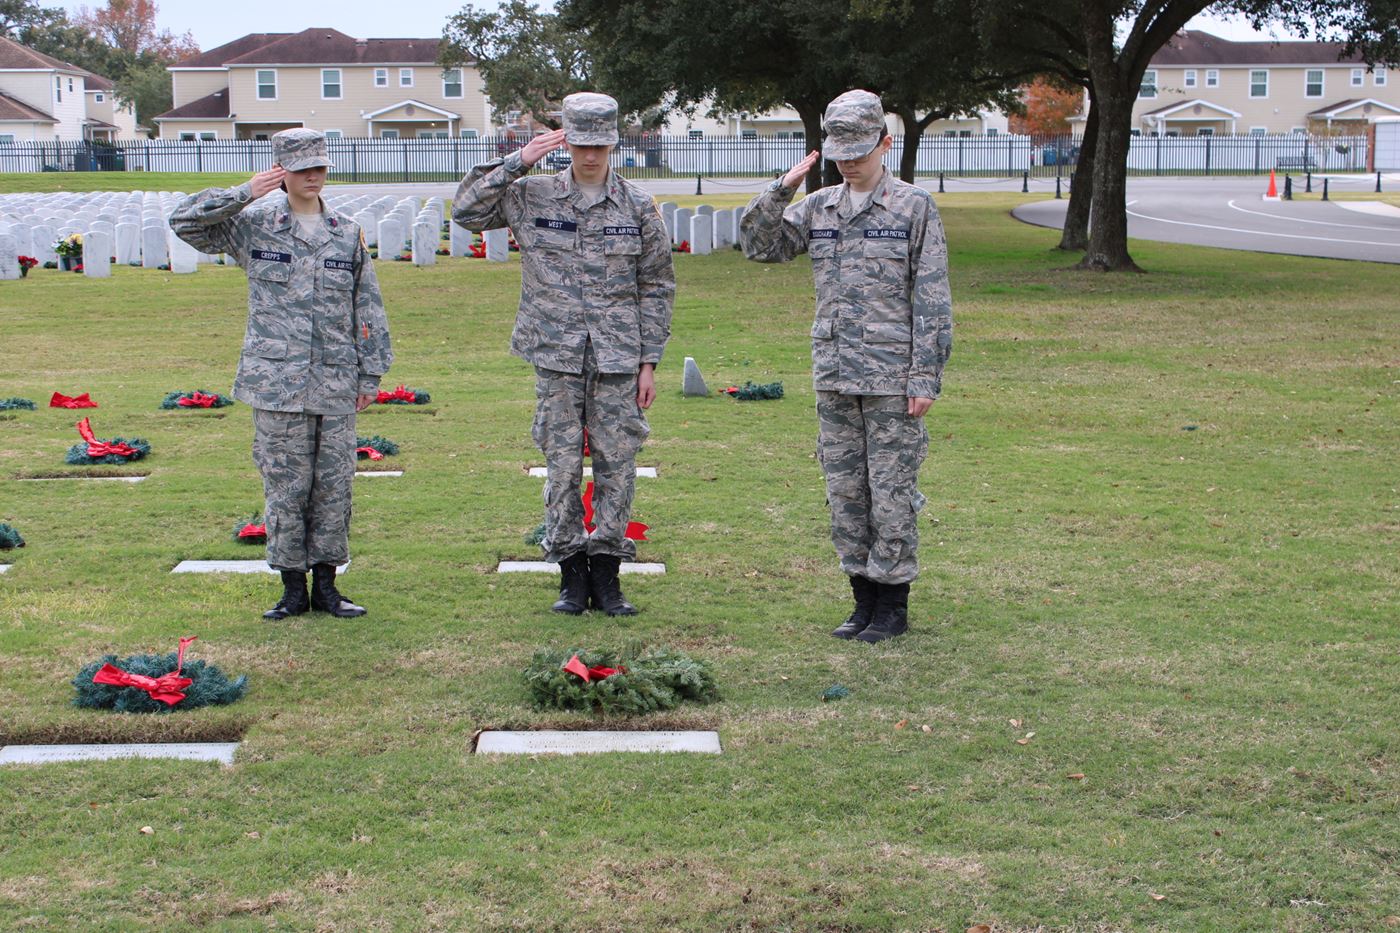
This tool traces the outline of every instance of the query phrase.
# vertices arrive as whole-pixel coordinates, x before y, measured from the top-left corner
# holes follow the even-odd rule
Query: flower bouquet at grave
[[[108,441],[96,439],[90,426],[88,418],[83,418],[76,426],[83,441],[69,448],[65,459],[67,463],[77,465],[88,465],[103,464],[120,465],[144,458],[150,453],[151,447],[147,441],[137,438],[129,440],[118,437]]]
[[[630,646],[618,651],[571,648],[561,649],[539,648],[522,675],[536,709],[577,710],[613,714],[636,715],[674,709],[686,701],[703,704],[719,700],[720,696],[711,665],[665,647],[642,649]]]
[[[38,265],[38,260],[34,257],[20,255],[18,259],[19,266],[22,277],[27,276],[29,270]]]
[[[741,400],[761,400],[782,399],[784,394],[782,381],[766,384],[757,384],[747,381],[743,387],[730,386],[722,391],[727,394]]]
[[[673,244],[673,252],[686,253],[688,254],[692,251],[688,240],[684,240],[677,244]]]
[[[377,435],[370,438],[357,437],[356,450],[357,459],[368,459],[372,461],[382,460],[386,456],[398,455],[399,447],[396,443]]]
[[[407,388],[403,385],[399,385],[392,391],[379,391],[376,398],[376,404],[410,405],[420,405],[429,403],[432,399],[429,393],[421,389]]]
[[[81,258],[83,250],[83,234],[75,232],[65,237],[61,237],[54,242],[53,249],[58,256],[66,258]]]
[[[82,668],[72,682],[77,691],[73,704],[79,708],[106,709],[128,713],[166,713],[212,705],[226,705],[241,699],[246,692],[248,681],[246,674],[231,680],[217,667],[198,659],[185,664],[185,651],[196,637],[180,638],[178,651],[173,653],[133,655],[120,660],[110,654]]]
[[[166,410],[197,408],[220,408],[232,405],[233,401],[217,393],[207,393],[203,390],[186,391],[176,390],[167,394],[161,403],[160,408]]]
[[[254,512],[247,520],[236,523],[233,528],[233,540],[238,543],[243,544],[261,545],[267,542],[267,530],[263,514]]]
[[[18,397],[12,397],[4,399],[0,399],[0,411],[15,410],[36,410],[36,404],[31,400]]]
[[[0,551],[26,547],[25,541],[16,528],[7,523],[0,523]]]

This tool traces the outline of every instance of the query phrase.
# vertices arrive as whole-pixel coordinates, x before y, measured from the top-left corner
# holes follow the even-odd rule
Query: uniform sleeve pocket
[[[244,352],[252,356],[267,359],[285,359],[287,355],[287,346],[286,341],[256,336],[251,336],[245,340]]]
[[[863,329],[863,339],[866,344],[901,344],[908,345],[911,340],[911,329],[909,325],[901,323],[866,323]]]
[[[825,318],[818,318],[814,323],[810,333],[813,338],[830,339],[833,337],[834,327],[832,320]]]
[[[291,272],[291,262],[285,262],[253,259],[249,264],[247,273],[250,278],[258,279],[262,281],[284,283],[289,280]]]

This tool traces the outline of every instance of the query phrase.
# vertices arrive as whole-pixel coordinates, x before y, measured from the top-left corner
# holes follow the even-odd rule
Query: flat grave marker
[[[559,574],[559,564],[543,561],[500,561],[497,569],[497,573],[540,573]],[[619,566],[619,574],[661,575],[666,573],[665,563],[629,562],[624,561]]]
[[[567,755],[615,752],[650,753],[681,753],[722,754],[722,748],[717,731],[522,731],[492,730],[482,732],[477,739],[476,754],[523,754],[527,755],[550,754]]]
[[[59,762],[108,760],[137,758],[200,761],[213,761],[232,766],[239,742],[225,743],[163,743],[12,745],[0,747],[0,764],[39,764]]]
[[[636,478],[657,478],[658,475],[656,467],[636,467]],[[529,468],[528,475],[537,478],[547,478],[548,474],[547,467],[541,466]],[[584,477],[593,477],[593,468],[590,466],[585,466],[583,471]]]
[[[245,574],[254,573],[277,574],[264,560],[182,560],[172,569],[171,573],[234,573]],[[348,570],[349,562],[337,567],[337,574],[343,574]]]

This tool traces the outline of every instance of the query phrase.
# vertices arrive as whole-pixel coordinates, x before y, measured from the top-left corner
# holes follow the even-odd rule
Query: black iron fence
[[[1133,137],[1128,158],[1129,173],[1141,175],[1205,175],[1260,174],[1275,170],[1345,172],[1368,170],[1367,137],[1324,137],[1292,134],[1267,136]],[[254,173],[272,165],[271,144],[265,140],[160,140],[95,143],[71,141],[0,143],[0,172],[88,171],[209,172]],[[643,178],[772,176],[785,171],[807,154],[809,144],[801,138],[707,136],[702,138],[648,136],[623,139],[613,153],[613,166],[626,176]],[[333,180],[354,182],[456,181],[475,165],[507,154],[522,145],[519,139],[482,137],[454,139],[330,139]],[[915,174],[975,177],[1053,177],[1072,174],[1079,159],[1079,140],[1074,137],[1036,137],[1002,134],[971,136],[927,136],[920,142]],[[561,149],[542,160],[536,171],[557,171],[568,164],[568,154]],[[886,161],[892,170],[899,169],[903,140],[897,136]]]

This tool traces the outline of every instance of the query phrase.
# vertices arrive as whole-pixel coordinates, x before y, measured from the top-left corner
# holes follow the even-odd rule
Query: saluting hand
[[[798,187],[820,157],[820,150],[813,150],[805,158],[791,169],[783,178],[783,187],[794,189]]]
[[[520,151],[521,159],[526,166],[532,166],[548,153],[564,144],[565,140],[565,132],[562,128],[532,138]]]
[[[250,181],[252,199],[257,199],[279,188],[283,182],[286,172],[279,164],[274,164],[269,170],[253,175]]]

